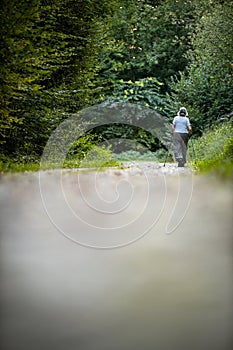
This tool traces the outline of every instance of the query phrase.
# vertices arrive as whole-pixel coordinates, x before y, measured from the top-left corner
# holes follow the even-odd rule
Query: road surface
[[[88,171],[47,171],[20,174],[2,175],[0,181],[1,210],[0,214],[1,246],[0,292],[1,296],[1,349],[6,350],[90,350],[180,350],[184,349],[203,350],[232,350],[233,299],[232,267],[232,185],[213,178],[194,175],[191,169],[178,169],[173,164],[133,163],[125,164],[126,169],[108,169],[102,172]]]

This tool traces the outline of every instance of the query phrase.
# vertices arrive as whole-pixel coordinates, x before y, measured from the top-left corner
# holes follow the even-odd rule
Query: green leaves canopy
[[[194,129],[200,133],[218,119],[222,116],[229,114],[233,111],[232,91],[233,91],[233,29],[232,24],[233,6],[232,2],[216,2],[214,6],[209,2],[210,7],[203,14],[197,26],[196,33],[192,40],[194,49],[189,51],[189,56],[191,63],[187,71],[182,73],[180,80],[172,84],[173,92],[171,105],[176,106],[183,104],[188,108],[193,118]]]
[[[1,54],[1,69],[0,73],[1,85],[0,99],[1,103],[1,112],[0,123],[2,150],[10,154],[16,150],[31,153],[41,152],[43,145],[51,131],[64,117],[64,113],[76,111],[86,104],[90,103],[90,99],[94,94],[92,81],[95,75],[93,67],[97,60],[97,55],[101,47],[99,39],[103,34],[105,12],[110,11],[110,4],[106,1],[86,1],[82,0],[50,1],[34,0],[30,2],[26,0],[18,1],[14,0],[10,1],[3,0],[1,12],[2,33]]]

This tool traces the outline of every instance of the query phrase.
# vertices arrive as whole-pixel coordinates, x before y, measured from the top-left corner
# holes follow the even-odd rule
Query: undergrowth
[[[194,145],[196,157],[196,161],[195,168],[202,173],[212,173],[216,175],[220,176],[224,178],[233,178],[233,130],[232,121],[228,121],[221,125],[213,128],[205,132],[200,138],[195,140]]]
[[[62,165],[59,161],[52,160],[41,163],[40,159],[34,159],[31,157],[25,158],[27,157],[16,159],[8,157],[1,154],[0,157],[0,173],[4,173],[11,172],[11,173],[18,172],[34,171],[51,169],[62,168],[93,168],[98,169],[107,167],[111,167],[120,165],[120,162],[114,158],[112,151],[107,147],[103,145],[99,147],[95,145],[84,154],[81,160],[78,154],[68,154],[65,160]]]

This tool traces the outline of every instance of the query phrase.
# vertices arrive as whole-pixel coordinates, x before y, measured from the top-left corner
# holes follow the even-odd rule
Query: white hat
[[[185,107],[181,107],[178,114],[183,116],[187,116],[188,114],[187,109]]]

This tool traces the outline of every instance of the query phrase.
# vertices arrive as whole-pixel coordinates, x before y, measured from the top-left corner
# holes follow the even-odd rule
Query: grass
[[[39,162],[34,162],[30,161],[30,162],[15,161],[9,158],[5,161],[0,161],[0,173],[11,173],[20,172],[37,171],[40,169],[40,165]]]
[[[86,153],[84,158],[80,159],[75,155],[68,155],[63,164],[60,162],[51,160],[45,161],[38,159],[32,159],[32,157],[27,157],[17,159],[13,159],[0,154],[0,173],[12,173],[21,172],[38,171],[41,169],[45,170],[50,169],[64,168],[73,169],[86,168],[103,169],[107,167],[119,166],[121,165],[120,161],[116,160],[113,155],[110,149],[104,146],[94,146],[90,151]]]
[[[197,160],[195,166],[196,170],[202,173],[208,173],[213,174],[222,178],[233,179],[233,133],[232,120],[219,126],[215,126],[215,127],[205,132],[200,138],[195,140],[194,145]]]

